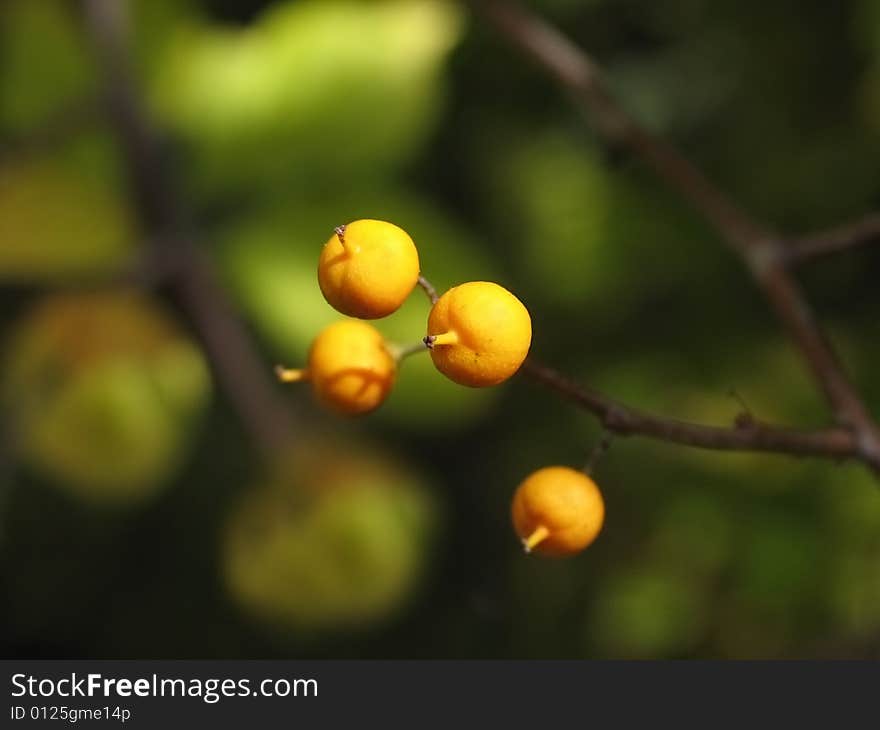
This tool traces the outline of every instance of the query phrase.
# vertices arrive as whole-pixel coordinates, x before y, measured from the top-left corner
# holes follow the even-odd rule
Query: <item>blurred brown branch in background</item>
[[[852,248],[872,243],[880,243],[880,213],[870,213],[862,218],[826,231],[819,232],[791,240],[784,250],[784,257],[787,265],[795,265],[813,258],[846,250]]]
[[[83,0],[88,27],[105,77],[107,110],[126,162],[129,179],[143,231],[159,259],[175,261],[168,283],[172,296],[188,318],[205,348],[219,384],[257,444],[268,454],[284,446],[294,431],[294,417],[275,394],[268,369],[263,366],[250,337],[216,279],[211,263],[195,242],[195,234],[175,193],[172,179],[166,172],[160,146],[138,95],[131,70],[127,38],[128,4],[125,0]]]
[[[773,438],[764,427],[756,427],[750,438],[738,429],[721,432],[667,420],[648,418],[629,412],[629,418],[618,424],[608,416],[608,403],[595,400],[594,394],[582,391],[547,367],[532,363],[526,372],[601,417],[607,428],[625,433],[640,433],[672,441],[711,448],[738,448],[736,444],[748,444],[748,448],[796,453],[832,454],[849,440],[848,454],[880,472],[880,429],[868,411],[814,317],[808,303],[786,264],[793,259],[784,238],[747,214],[676,149],[635,122],[611,94],[603,80],[601,70],[588,55],[555,28],[515,3],[504,0],[470,0],[470,4],[515,46],[539,64],[587,110],[598,131],[609,143],[627,150],[640,159],[711,224],[725,242],[743,259],[808,367],[841,427],[851,433],[848,440],[839,428],[807,434],[773,429]],[[801,239],[800,246],[812,255],[824,249],[844,248],[876,235],[876,216],[834,233]]]

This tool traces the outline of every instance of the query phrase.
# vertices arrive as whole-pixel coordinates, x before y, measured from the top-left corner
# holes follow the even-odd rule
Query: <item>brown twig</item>
[[[592,476],[601,460],[609,450],[612,444],[614,433],[606,429],[602,434],[599,440],[592,449],[583,468],[583,472],[588,476]]]
[[[880,243],[880,213],[871,213],[857,220],[832,229],[801,237],[790,241],[783,250],[783,254],[786,265],[793,266],[811,259],[872,243]]]
[[[246,330],[236,315],[214,273],[211,263],[200,249],[164,166],[160,145],[138,96],[130,67],[127,37],[127,2],[123,0],[83,0],[88,27],[105,76],[109,116],[125,159],[131,188],[142,227],[157,256],[175,260],[176,273],[169,281],[170,291],[201,339],[218,382],[256,442],[264,451],[271,452],[288,443],[294,428],[293,416],[279,401],[271,381]]]
[[[423,290],[428,297],[432,305],[438,302],[439,296],[435,288],[427,278],[420,274],[418,278],[418,286],[423,289]]]
[[[568,400],[595,415],[607,430],[619,435],[638,435],[682,445],[706,449],[748,452],[769,452],[805,456],[809,455],[837,459],[860,459],[860,453],[855,436],[849,428],[837,427],[809,431],[792,429],[766,424],[751,420],[729,428],[697,424],[652,414],[630,407],[599,392],[576,383],[550,368],[530,359],[522,366],[522,372],[535,381],[553,390]]]
[[[880,431],[839,363],[834,351],[821,331],[801,290],[784,265],[783,240],[770,228],[754,220],[673,147],[655,136],[631,118],[609,92],[599,68],[586,53],[551,25],[508,0],[469,0],[509,41],[552,75],[590,114],[598,130],[608,141],[631,152],[646,164],[713,226],[723,239],[746,263],[802,357],[841,425],[852,429],[859,459],[880,471]]]

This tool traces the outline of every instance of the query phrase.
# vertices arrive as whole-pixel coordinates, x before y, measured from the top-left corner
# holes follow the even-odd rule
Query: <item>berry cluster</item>
[[[518,371],[529,351],[532,332],[529,312],[516,296],[496,283],[478,281],[459,284],[438,297],[421,277],[418,250],[407,232],[388,222],[366,219],[339,226],[323,247],[318,264],[318,283],[327,302],[341,313],[355,319],[342,320],[325,328],[312,343],[305,369],[276,368],[276,374],[282,382],[309,381],[319,402],[342,414],[361,415],[380,407],[392,389],[403,357],[427,348],[437,370],[454,382],[469,387],[489,387],[504,382]],[[526,550],[554,556],[573,555],[588,546],[600,531],[604,518],[604,504],[597,486],[586,474],[566,467],[546,467],[533,473],[517,488],[512,505],[513,525]],[[364,320],[384,318],[396,311],[420,282],[433,299],[422,348],[401,348],[386,342],[380,332]]]

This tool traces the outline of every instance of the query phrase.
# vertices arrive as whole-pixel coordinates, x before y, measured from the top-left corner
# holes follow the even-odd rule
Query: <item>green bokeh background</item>
[[[596,472],[608,506],[605,529],[593,547],[571,560],[549,561],[523,555],[508,522],[509,500],[519,480],[541,465],[582,464],[601,434],[593,418],[520,377],[488,392],[459,388],[443,379],[424,356],[406,361],[394,393],[378,413],[352,422],[318,411],[306,387],[276,387],[298,421],[297,440],[278,461],[264,461],[220,388],[211,384],[186,320],[157,291],[145,296],[162,338],[140,318],[130,320],[131,338],[106,338],[99,357],[73,355],[41,328],[27,335],[34,309],[52,295],[92,288],[135,258],[142,239],[113,137],[93,102],[100,79],[76,3],[65,0],[8,0],[0,6],[0,315],[4,338],[0,537],[0,643],[4,656],[189,658],[360,657],[767,658],[880,656],[880,493],[877,480],[855,465],[773,456],[703,452],[637,438],[618,439]],[[745,404],[758,418],[806,427],[827,423],[827,409],[747,274],[698,218],[633,160],[601,144],[566,97],[537,69],[452,0],[134,0],[132,48],[139,81],[181,194],[270,374],[275,361],[300,365],[316,332],[338,317],[320,296],[314,271],[320,247],[337,224],[364,216],[391,220],[409,231],[419,247],[423,272],[441,289],[471,279],[496,279],[523,298],[534,318],[533,352],[559,369],[637,407],[699,422],[730,424]],[[758,3],[630,0],[533,0],[527,4],[557,23],[601,61],[625,107],[696,160],[745,207],[787,232],[811,231],[857,216],[880,205],[880,1]],[[880,249],[868,247],[805,265],[798,275],[872,411],[880,415]],[[75,475],[28,442],[28,423],[54,416],[41,430],[58,443],[87,434]],[[417,293],[379,328],[396,342],[414,343],[423,335],[428,303]],[[133,499],[120,469],[116,496],[107,475],[121,459],[139,487]],[[98,495],[82,486],[82,474],[100,474]],[[122,460],[123,432],[142,459]],[[175,398],[157,401],[156,388],[173,381]],[[23,343],[36,341],[54,354],[36,357]],[[185,353],[187,378],[168,352]]]

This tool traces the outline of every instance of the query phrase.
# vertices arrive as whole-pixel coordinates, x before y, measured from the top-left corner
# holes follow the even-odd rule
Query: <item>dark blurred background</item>
[[[308,387],[277,387],[274,396],[294,417],[293,436],[274,457],[262,453],[221,387],[190,319],[165,288],[118,285],[146,244],[119,149],[98,100],[102,77],[78,3],[61,0],[5,0],[0,6],[0,322],[3,334],[0,529],[0,649],[4,656],[129,658],[416,657],[713,658],[880,657],[880,490],[859,466],[777,456],[703,452],[637,438],[617,440],[597,469],[608,513],[601,538],[580,556],[559,562],[524,555],[509,524],[509,501],[518,482],[540,465],[581,465],[601,435],[594,418],[521,378],[482,392],[445,382],[423,355],[406,361],[393,396],[376,414],[357,420],[338,420],[315,407]],[[562,370],[638,407],[701,422],[728,424],[746,407],[759,418],[808,428],[828,422],[825,406],[746,272],[709,229],[632,159],[602,146],[564,94],[460,5],[442,0],[137,0],[131,4],[131,52],[140,92],[159,134],[170,177],[266,367],[303,364],[311,338],[339,316],[323,301],[314,276],[318,252],[335,225],[366,216],[394,221],[414,236],[425,273],[438,288],[485,277],[501,282],[528,303],[535,328],[533,351]],[[858,216],[880,205],[880,1],[535,0],[527,4],[558,24],[601,62],[624,105],[651,129],[675,142],[748,209],[786,231],[807,232]],[[880,249],[868,247],[810,263],[799,274],[873,413],[880,414]],[[409,345],[423,336],[428,303],[418,292],[380,327],[391,339]]]

